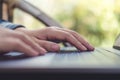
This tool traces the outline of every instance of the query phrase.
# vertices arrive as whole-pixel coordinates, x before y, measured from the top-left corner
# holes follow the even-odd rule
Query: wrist
[[[23,27],[19,27],[21,28],[16,28],[15,31],[21,32],[30,36],[34,34],[32,32],[34,31],[30,30],[29,30]]]
[[[27,29],[23,27],[20,27],[13,30],[20,32],[29,34],[28,33],[28,30]]]
[[[18,31],[23,31],[27,29],[23,27],[22,27],[20,27],[13,30]]]

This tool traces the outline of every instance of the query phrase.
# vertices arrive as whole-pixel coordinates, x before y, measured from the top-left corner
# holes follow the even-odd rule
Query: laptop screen
[[[114,43],[113,48],[120,50],[120,34],[119,34],[116,39]]]

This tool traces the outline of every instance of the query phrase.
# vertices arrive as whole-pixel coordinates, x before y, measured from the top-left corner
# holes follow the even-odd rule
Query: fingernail
[[[86,51],[87,49],[87,48],[83,46],[82,49],[82,50]]]
[[[44,49],[43,49],[39,52],[42,54],[44,54],[48,52]]]
[[[39,53],[37,51],[33,51],[35,52],[29,56],[38,56]]]
[[[93,51],[95,49],[90,43],[89,46],[89,50]]]
[[[59,50],[59,46],[57,45],[53,45],[52,48],[53,50],[58,51]]]
[[[94,50],[95,49],[92,45],[91,48],[91,50]]]

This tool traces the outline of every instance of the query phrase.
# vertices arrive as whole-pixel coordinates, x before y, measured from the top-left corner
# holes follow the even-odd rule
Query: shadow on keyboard
[[[21,59],[32,58],[28,56],[27,57],[24,53],[16,52],[11,52],[4,54],[0,55],[0,61],[5,60],[17,60]],[[63,47],[65,48],[60,48],[62,49],[58,52],[48,52],[47,54],[51,53],[58,54],[62,54],[60,55],[65,54],[74,54],[82,52],[73,47]],[[39,55],[42,56],[44,55]],[[86,52],[88,52],[87,50]]]
[[[20,59],[31,58],[27,56],[22,53],[18,52],[10,52],[8,53],[7,53],[0,55],[0,61],[7,60],[16,60]]]

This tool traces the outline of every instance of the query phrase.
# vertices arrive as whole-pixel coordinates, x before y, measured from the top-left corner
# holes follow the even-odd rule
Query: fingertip
[[[93,51],[95,49],[91,44],[87,42],[87,43],[83,45],[87,48],[88,51]]]
[[[33,50],[31,54],[27,54],[32,57],[40,55],[39,54],[39,52]]]
[[[88,50],[93,51],[94,51],[95,48],[91,45],[89,45]]]
[[[60,49],[59,45],[55,44],[56,45],[52,45],[53,52],[54,51],[59,51]]]
[[[41,48],[40,53],[38,53],[43,55],[47,53],[47,51],[43,48]]]
[[[91,51],[94,51],[96,49],[93,47],[91,47]]]
[[[87,51],[87,48],[84,46],[80,44],[79,43],[80,47],[79,45],[79,50],[83,51]]]

